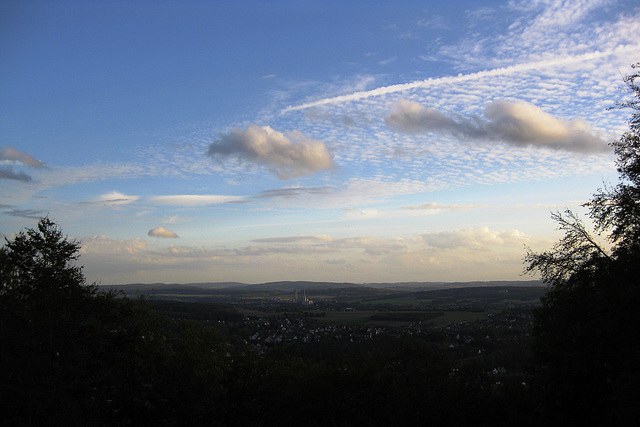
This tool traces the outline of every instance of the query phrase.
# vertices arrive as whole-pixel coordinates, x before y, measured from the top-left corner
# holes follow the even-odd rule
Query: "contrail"
[[[463,75],[434,78],[409,83],[386,86],[366,91],[361,91],[350,94],[327,98],[295,106],[290,106],[282,110],[282,114],[292,111],[301,110],[323,105],[340,103],[358,100],[370,97],[377,96],[419,88],[424,88],[485,78],[511,74],[530,70],[550,67],[591,60],[608,56],[614,53],[622,53],[635,50],[640,50],[640,44],[634,45],[618,46],[617,48],[602,52],[598,51],[579,55],[559,57],[551,59],[521,64]]]

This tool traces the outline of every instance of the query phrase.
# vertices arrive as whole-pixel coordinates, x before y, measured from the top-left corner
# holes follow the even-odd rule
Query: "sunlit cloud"
[[[415,134],[430,132],[448,133],[461,140],[473,139],[478,140],[498,141],[517,146],[532,146],[578,152],[603,152],[609,150],[604,140],[594,132],[590,125],[581,119],[567,120],[557,119],[533,104],[523,101],[514,102],[502,100],[493,101],[486,108],[484,112],[485,119],[474,117],[451,117],[431,108],[427,108],[416,102],[403,100],[394,105],[391,112],[385,117],[386,124],[393,129]]]
[[[480,280],[484,277],[494,280],[521,272],[523,244],[540,245],[539,241],[517,230],[492,230],[487,227],[476,228],[418,235],[413,238],[368,236],[364,235],[340,238],[325,234],[285,236],[253,239],[249,244],[232,248],[184,246],[159,247],[142,239],[111,239],[104,236],[95,236],[82,239],[81,259],[90,267],[89,273],[92,277],[104,271],[101,266],[118,265],[118,273],[130,278],[134,275],[144,275],[147,281],[180,280],[178,275],[186,272],[197,273],[191,280],[205,280],[213,274],[221,280],[243,277],[251,277],[251,271],[259,267],[262,271],[261,280],[280,280],[284,277],[307,277],[313,271],[317,280],[340,277],[344,280],[369,281],[396,281],[401,277],[411,280],[451,280],[451,268],[463,274],[456,276],[457,280]],[[459,265],[467,265],[466,271],[460,271]],[[288,276],[281,275],[284,270],[288,271]],[[500,274],[496,274],[496,268],[500,268]]]
[[[253,162],[266,167],[281,179],[290,179],[313,174],[320,171],[332,169],[336,167],[333,161],[333,157],[324,143],[307,137],[299,131],[293,131],[286,135],[267,126],[261,127],[252,124],[245,130],[236,128],[227,134],[223,134],[208,147],[207,154],[216,160],[227,157],[234,157],[241,161]]]
[[[175,239],[180,237],[176,234],[176,233],[163,227],[158,227],[148,231],[147,235],[151,237],[166,238],[171,238]]]
[[[331,236],[325,235],[306,235],[302,236],[293,236],[281,237],[265,238],[253,239],[252,242],[263,243],[315,243],[320,242],[325,243],[330,242],[334,240]]]
[[[128,256],[141,254],[146,252],[149,247],[147,242],[143,239],[138,238],[132,239],[112,239],[102,235],[96,235],[83,238],[80,253],[83,256],[91,255],[104,256],[108,255],[111,256],[121,255]]]
[[[45,164],[26,153],[18,150],[11,146],[7,146],[3,147],[0,147],[0,164],[7,161],[19,163],[29,167],[38,168],[44,168]]]
[[[479,227],[459,230],[424,234],[416,237],[415,241],[434,248],[451,250],[456,249],[463,249],[475,251],[487,251],[493,246],[521,247],[532,240],[529,236],[515,229],[507,230],[492,230],[487,227]]]

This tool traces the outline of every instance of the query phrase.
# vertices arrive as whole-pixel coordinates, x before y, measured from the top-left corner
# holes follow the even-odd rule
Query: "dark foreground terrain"
[[[546,289],[538,282],[506,283],[373,286],[300,282],[284,282],[276,284],[237,285],[225,289],[215,285],[132,285],[109,291],[95,290],[92,297],[82,297],[82,305],[63,308],[52,316],[42,311],[34,312],[30,321],[45,325],[34,329],[14,315],[3,325],[5,332],[27,330],[30,338],[14,337],[25,348],[13,348],[0,354],[13,367],[5,376],[3,421],[11,425],[56,425],[325,426],[399,426],[432,424],[493,426],[536,425],[565,417],[551,410],[530,352],[533,313]]]
[[[61,307],[59,312],[36,311],[5,317],[5,339],[16,344],[0,353],[12,369],[4,373],[2,422],[11,425],[97,425],[284,426],[423,425],[428,422],[449,425],[511,425],[516,422],[535,425],[540,416],[531,378],[529,346],[532,312],[545,288],[537,284],[454,287],[446,286],[362,286],[287,282],[229,288],[157,285],[153,291],[135,286],[124,287],[128,294],[102,289],[81,297],[77,306],[47,302],[43,307]]]

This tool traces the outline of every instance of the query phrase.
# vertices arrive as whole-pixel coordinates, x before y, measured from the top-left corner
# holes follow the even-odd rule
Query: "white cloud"
[[[362,254],[374,256],[388,255],[395,252],[402,252],[407,250],[406,240],[401,238],[390,238],[367,236],[359,236],[343,238],[336,238],[326,235],[310,235],[306,236],[290,236],[259,239],[253,241],[269,245],[267,246],[242,248],[238,253],[244,255],[266,255],[287,253],[296,254],[301,256],[315,254],[329,254],[345,252],[356,250]]]
[[[140,238],[124,240],[125,239],[110,239],[103,235],[96,235],[94,236],[86,237],[82,239],[82,245],[80,251],[79,251],[82,256],[103,256],[105,255],[114,256],[118,255],[127,257],[132,255],[136,255],[144,253],[148,250],[148,245],[146,241]]]
[[[260,127],[252,124],[245,130],[235,128],[228,134],[221,134],[219,139],[209,146],[207,153],[210,157],[217,159],[230,156],[243,160],[266,166],[281,179],[289,179],[313,174],[320,171],[332,169],[336,167],[333,161],[333,157],[324,143],[307,137],[299,131],[292,131],[286,136],[268,126]]]
[[[179,238],[179,236],[174,232],[163,227],[158,227],[148,231],[148,236],[152,237],[165,238]]]
[[[270,204],[282,208],[332,209],[337,208],[346,208],[384,202],[397,197],[429,191],[435,188],[428,184],[419,180],[400,179],[396,181],[390,178],[381,176],[379,177],[350,179],[340,186],[308,187],[297,187],[263,191],[255,198],[266,199],[271,199]]]
[[[374,209],[369,208],[367,209],[348,209],[345,218],[348,219],[368,219],[377,218],[381,216],[380,210]]]
[[[417,25],[421,27],[426,27],[430,29],[450,29],[446,22],[446,20],[443,16],[439,15],[432,15],[427,18],[425,18],[418,20]]]
[[[333,237],[326,235],[300,235],[296,236],[277,237],[269,238],[262,238],[251,240],[259,243],[312,243],[319,243],[317,242],[325,243],[333,241]]]
[[[415,240],[431,247],[439,249],[456,250],[462,249],[474,251],[488,251],[492,247],[498,246],[515,247],[521,247],[532,239],[524,233],[514,229],[510,230],[491,230],[487,227],[479,227],[459,230],[426,234],[418,236]]]
[[[400,276],[405,280],[493,280],[517,276],[522,270],[523,243],[540,246],[540,241],[535,240],[516,230],[493,230],[482,228],[419,235],[414,238],[362,236],[335,238],[329,235],[304,235],[263,238],[252,240],[259,245],[240,246],[235,248],[182,246],[159,247],[142,239],[111,239],[104,236],[95,236],[82,239],[81,255],[89,279],[101,281],[108,276],[111,283],[130,283],[138,279],[147,282],[183,281],[187,272],[191,281],[205,281],[214,276],[222,280],[246,281],[252,283],[273,280],[293,280],[297,277],[305,277],[311,280],[323,280],[368,281],[398,281]],[[113,265],[119,266],[114,273]]]
[[[130,239],[114,239],[101,235],[83,238],[80,252],[87,276],[89,280],[101,282],[108,276],[110,283],[131,283],[136,280],[157,282],[168,281],[184,281],[185,273],[203,271],[205,275],[210,275],[211,271],[207,269],[224,254],[224,250],[207,249],[185,246],[171,246],[167,248],[159,248],[140,238]],[[115,264],[118,268],[114,269]]]
[[[451,204],[453,205],[435,203],[434,201],[429,203],[425,203],[421,205],[415,206],[403,206],[402,209],[415,210],[437,210],[435,211],[444,210],[458,210],[475,209],[479,207],[478,205],[465,205]]]
[[[134,202],[138,200],[140,196],[134,196],[126,195],[116,191],[111,192],[101,196],[95,201],[98,203],[107,206],[117,206],[126,205]]]
[[[326,98],[294,106],[290,106],[282,110],[283,113],[331,104],[350,102],[372,97],[376,97],[415,89],[428,88],[445,85],[459,85],[466,82],[507,75],[522,73],[529,71],[562,66],[591,61],[597,59],[625,53],[629,54],[640,50],[640,45],[636,44],[615,46],[605,51],[597,51],[574,55],[560,55],[539,60],[467,74],[422,80],[409,83],[391,85],[369,90],[356,92],[349,94]]]
[[[435,132],[448,133],[462,140],[468,139],[495,140],[518,146],[534,146],[578,152],[601,152],[608,151],[608,147],[601,137],[594,132],[590,125],[581,119],[565,120],[556,118],[534,105],[524,101],[515,102],[500,100],[491,102],[484,111],[485,120],[475,117],[450,117],[432,108],[427,108],[413,101],[402,100],[393,106],[392,110],[385,118],[386,124],[394,129],[411,133]]]
[[[151,198],[152,202],[163,205],[172,205],[193,207],[198,206],[204,206],[217,204],[238,202],[244,199],[240,196],[216,195],[169,195],[167,196],[156,196]]]

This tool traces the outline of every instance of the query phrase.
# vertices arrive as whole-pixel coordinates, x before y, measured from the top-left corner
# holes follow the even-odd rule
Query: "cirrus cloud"
[[[151,201],[158,204],[165,205],[188,206],[188,207],[203,206],[226,203],[232,203],[239,202],[244,198],[240,196],[214,195],[168,195],[166,196],[158,196],[151,198]]]
[[[286,135],[267,126],[250,125],[246,130],[236,128],[227,134],[220,134],[219,139],[210,144],[206,154],[211,158],[218,159],[225,157],[234,157],[241,161],[246,161],[265,166],[280,179],[290,179],[310,175],[323,170],[329,170],[336,167],[331,153],[323,142],[309,138],[298,131],[293,131]]]
[[[448,133],[459,139],[495,140],[519,147],[528,146],[543,147],[558,150],[587,153],[608,151],[608,147],[601,137],[597,135],[588,123],[581,119],[565,120],[557,118],[528,102],[499,100],[489,103],[484,112],[485,119],[478,117],[450,117],[432,108],[427,108],[413,101],[401,100],[393,106],[391,111],[385,118],[385,123],[393,129],[414,134],[430,132]]]
[[[480,207],[484,207],[484,205],[470,205],[448,204],[441,204],[433,202],[429,202],[421,205],[413,206],[402,206],[403,209],[414,210],[427,210],[431,211],[450,210],[457,210],[474,209]]]

